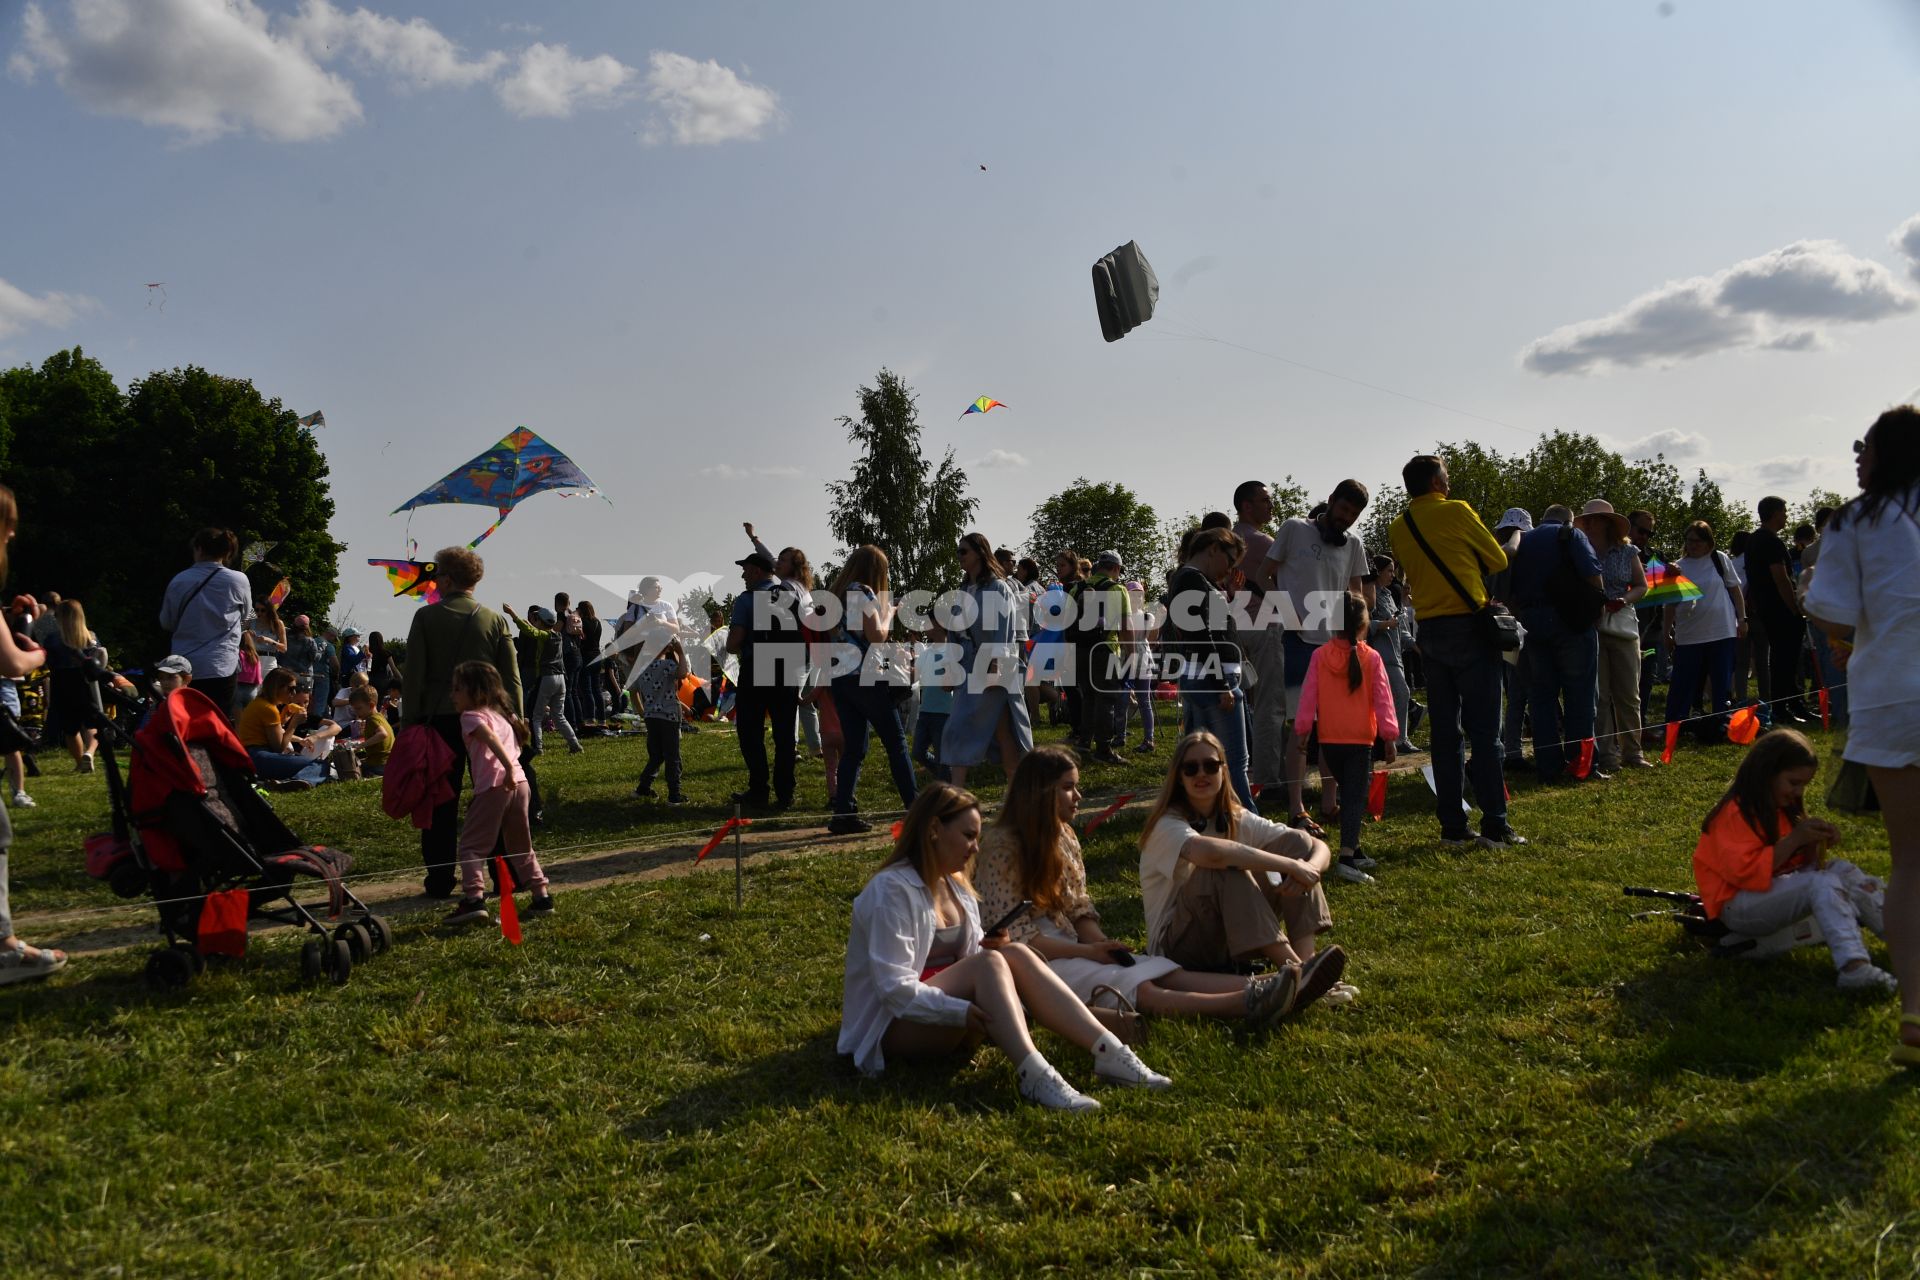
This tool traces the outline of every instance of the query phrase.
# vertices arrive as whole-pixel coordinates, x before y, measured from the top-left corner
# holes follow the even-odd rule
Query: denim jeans
[[[1222,706],[1222,692],[1218,690],[1192,690],[1182,683],[1182,696],[1185,733],[1204,731],[1214,734],[1222,744],[1232,785],[1243,806],[1256,808],[1248,777],[1248,748],[1245,695],[1237,686],[1236,679],[1230,706]]]
[[[1463,809],[1463,790],[1469,779],[1481,815],[1482,834],[1503,834],[1507,828],[1507,810],[1499,733],[1502,674],[1506,665],[1498,652],[1480,639],[1470,616],[1454,615],[1420,620],[1418,644],[1426,679],[1437,812],[1443,836],[1455,838],[1467,835],[1470,827]],[[1470,763],[1462,757],[1463,733],[1472,750]]]
[[[1711,714],[1721,718],[1721,725],[1730,707],[1736,639],[1729,637],[1717,641],[1675,645],[1673,652],[1673,665],[1664,718],[1669,725],[1691,718],[1696,702],[1696,695],[1703,673],[1710,681]]]
[[[910,753],[914,762],[928,768],[936,779],[945,780],[947,771],[938,762],[938,751],[948,716],[946,712],[921,711],[916,718]]]
[[[1505,700],[1501,731],[1502,744],[1506,760],[1518,762],[1524,758],[1525,724],[1530,670],[1526,647],[1519,651],[1517,663],[1502,662],[1502,687]]]
[[[1543,782],[1561,777],[1569,760],[1578,754],[1581,743],[1594,737],[1598,673],[1598,632],[1593,627],[1570,633],[1552,608],[1529,608],[1520,617],[1526,630],[1531,672],[1529,704],[1533,730],[1536,773]]]
[[[327,780],[325,762],[298,755],[271,752],[258,748],[250,748],[248,753],[258,776],[268,781],[297,780],[317,785]]]
[[[880,737],[903,808],[911,806],[918,791],[904,731],[893,694],[893,686],[883,682],[863,683],[861,672],[854,672],[832,680],[833,703],[839,718],[844,742],[832,807],[835,813],[851,814],[857,812],[856,788],[869,741],[869,727]]]
[[[1848,702],[1846,672],[1835,664],[1831,643],[1826,633],[1817,626],[1810,626],[1808,630],[1820,686],[1828,691],[1830,720],[1834,728],[1846,727],[1848,721]]]

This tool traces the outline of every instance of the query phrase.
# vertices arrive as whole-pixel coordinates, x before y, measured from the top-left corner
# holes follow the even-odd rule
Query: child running
[[[1369,612],[1362,596],[1348,591],[1344,598],[1343,630],[1313,651],[1303,685],[1295,721],[1297,748],[1295,776],[1305,775],[1309,756],[1307,734],[1314,730],[1320,751],[1336,781],[1340,798],[1341,843],[1334,872],[1345,880],[1371,884],[1376,861],[1362,852],[1359,845],[1374,750],[1378,743],[1385,763],[1392,763],[1400,731],[1384,661],[1363,639],[1369,628]]]
[[[1859,930],[1862,923],[1884,938],[1884,886],[1847,861],[1826,859],[1826,852],[1840,841],[1840,831],[1830,823],[1805,815],[1803,794],[1815,775],[1818,761],[1807,738],[1796,732],[1779,728],[1762,736],[1743,759],[1728,790],[1707,817],[1693,857],[1694,876],[1707,914],[1740,934],[1762,938],[1811,915],[1820,926],[1839,974],[1838,985],[1843,990],[1895,991],[1895,977],[1871,964]]]
[[[530,786],[518,758],[519,745],[527,733],[526,725],[511,706],[497,668],[484,661],[465,661],[452,672],[453,703],[460,716],[462,733],[475,786],[458,839],[458,858],[464,893],[446,920],[449,925],[491,922],[485,899],[485,866],[497,842],[504,836],[506,857],[516,880],[534,891],[529,914],[545,914],[553,910],[547,879],[533,851],[529,825]]]

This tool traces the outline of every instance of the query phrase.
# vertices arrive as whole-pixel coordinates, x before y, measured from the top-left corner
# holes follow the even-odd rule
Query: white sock
[[[1029,1056],[1018,1065],[1017,1072],[1020,1077],[1025,1078],[1031,1075],[1044,1076],[1051,1070],[1050,1065],[1036,1048]]]
[[[1102,1055],[1125,1047],[1123,1043],[1110,1031],[1103,1031],[1102,1035],[1096,1041],[1090,1049],[1097,1060]]]

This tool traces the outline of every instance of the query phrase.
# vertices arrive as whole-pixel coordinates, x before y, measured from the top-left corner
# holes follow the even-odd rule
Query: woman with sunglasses
[[[1101,1024],[1037,954],[999,931],[984,935],[978,902],[962,873],[977,852],[982,818],[973,794],[936,781],[922,790],[903,822],[893,853],[855,899],[844,977],[843,1023],[837,1046],[864,1074],[879,1075],[889,1058],[969,1056],[983,1039],[991,1038],[1016,1065],[1020,1095],[1049,1109],[1095,1111],[1100,1104],[1072,1087],[1038,1051],[1028,1030],[1028,1011],[1038,1023],[1094,1055],[1096,1077],[1110,1083],[1164,1090],[1172,1080],[1151,1070]]]
[[[1836,513],[1829,524],[1806,601],[1807,611],[1833,641],[1847,640],[1845,669],[1848,681],[1850,725],[1843,758],[1866,767],[1881,807],[1893,862],[1885,902],[1886,935],[1903,1008],[1899,1043],[1892,1056],[1901,1066],[1920,1067],[1920,664],[1920,592],[1914,585],[1914,565],[1920,561],[1920,410],[1908,405],[1882,413],[1855,449],[1861,494]]]
[[[1247,1019],[1256,1029],[1269,1025],[1290,1010],[1297,982],[1291,970],[1248,980],[1240,975],[1188,972],[1166,956],[1135,956],[1130,947],[1106,937],[1088,891],[1085,865],[1072,823],[1081,800],[1077,757],[1067,748],[1046,746],[1029,753],[1017,767],[995,820],[982,835],[971,875],[987,919],[999,919],[1029,902],[1008,927],[1008,937],[1038,953],[1081,1000],[1091,1003],[1098,988],[1107,987],[1130,1000],[1143,1012]]]
[[[1243,807],[1225,778],[1225,756],[1218,737],[1203,731],[1186,735],[1176,747],[1165,783],[1142,831],[1140,879],[1151,954],[1167,956],[1189,969],[1224,970],[1261,958],[1296,976],[1295,1012],[1323,997],[1345,1004],[1357,991],[1340,981],[1347,957],[1338,945],[1317,950],[1317,936],[1333,926],[1320,881],[1333,859],[1325,841],[1269,820]]]
[[[939,619],[948,627],[949,641],[957,646],[959,683],[953,688],[953,700],[938,752],[955,786],[964,785],[969,769],[984,762],[990,746],[997,747],[1001,764],[1009,778],[1033,744],[1016,648],[1013,642],[1013,613],[1021,601],[1008,586],[990,543],[977,531],[962,537],[957,548],[964,580],[960,592],[941,603],[953,605],[951,615]]]

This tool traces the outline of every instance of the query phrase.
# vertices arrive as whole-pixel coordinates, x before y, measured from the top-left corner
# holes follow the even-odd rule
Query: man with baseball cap
[[[789,808],[794,794],[799,676],[805,660],[799,624],[798,602],[791,587],[776,577],[773,558],[757,549],[737,562],[745,589],[734,600],[725,642],[726,652],[739,658],[735,703],[736,734],[739,750],[749,774],[746,789],[731,796],[735,803],[758,807]],[[771,772],[768,765],[766,731],[771,724],[774,751]]]

